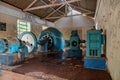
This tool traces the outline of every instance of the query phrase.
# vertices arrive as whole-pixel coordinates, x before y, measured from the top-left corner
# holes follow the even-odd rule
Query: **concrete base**
[[[95,58],[85,57],[84,60],[84,67],[87,68],[95,69],[102,70],[106,70],[106,62],[105,58]]]
[[[7,54],[3,53],[1,54],[0,55],[0,64],[2,65],[6,65],[10,66],[21,63],[24,59],[23,57],[23,60],[20,54],[20,57],[18,53],[10,54],[5,53]]]
[[[66,51],[67,53],[67,55],[65,56],[70,57],[80,57],[81,59],[82,55],[82,50],[76,51],[70,49]]]

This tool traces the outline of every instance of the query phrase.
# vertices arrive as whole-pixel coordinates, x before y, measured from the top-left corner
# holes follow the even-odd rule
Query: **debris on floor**
[[[38,79],[39,80],[43,79],[44,80],[97,80],[95,79],[100,80],[112,80],[108,72],[103,70],[97,70],[89,69],[85,69],[83,66],[83,61],[81,60],[74,60],[64,61],[64,64],[61,63],[60,65],[60,61],[59,59],[57,63],[57,59],[53,60],[47,60],[42,62],[38,59],[40,58],[35,58],[30,60],[28,61],[30,62],[22,64],[22,66],[16,68],[11,71],[22,74],[29,76],[31,76]]]
[[[30,73],[26,73],[25,75],[33,77],[38,79],[45,80],[67,80],[69,79],[65,79],[55,76],[56,75],[46,74],[42,72],[28,72]]]

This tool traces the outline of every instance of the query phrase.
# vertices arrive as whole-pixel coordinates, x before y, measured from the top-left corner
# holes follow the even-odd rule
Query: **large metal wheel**
[[[33,53],[37,48],[37,40],[35,36],[32,32],[24,32],[19,35],[19,39],[24,42],[25,42],[26,47],[27,45],[28,50],[28,54]]]

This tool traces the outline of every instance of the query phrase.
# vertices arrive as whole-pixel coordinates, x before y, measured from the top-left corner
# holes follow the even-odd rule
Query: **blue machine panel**
[[[7,65],[11,66],[15,64],[20,63],[24,60],[25,56],[25,55],[21,53],[17,53],[9,54],[3,53],[5,54],[0,54],[0,63],[3,65]]]
[[[0,63],[3,65],[12,65],[13,64],[14,56],[12,55],[0,55]]]
[[[20,46],[20,42],[18,41],[13,43],[13,42],[8,41],[8,45],[9,43],[8,47],[8,51],[5,53],[12,54],[16,52],[18,52],[18,50]]]
[[[106,62],[105,58],[90,58],[86,57],[85,59],[84,57],[84,67],[87,68],[95,69],[104,70],[106,69]]]
[[[87,30],[86,39],[86,47],[87,45],[86,50],[86,56],[88,57],[92,56],[93,57],[101,57],[101,46],[103,43],[103,35],[102,35],[100,30],[89,30],[88,32]]]
[[[104,70],[106,69],[106,62],[105,58],[102,58],[101,55],[101,49],[102,45],[104,42],[104,36],[102,35],[100,30],[89,30],[88,32],[87,30],[86,39],[86,57],[84,59],[84,67],[87,68],[95,69]]]
[[[4,40],[0,38],[0,53],[4,52],[6,49],[6,45],[5,40]]]

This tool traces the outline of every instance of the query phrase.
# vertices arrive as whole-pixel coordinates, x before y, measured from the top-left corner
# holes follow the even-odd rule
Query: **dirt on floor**
[[[25,63],[18,67],[14,69],[12,69],[12,71],[18,73],[33,77],[37,79],[38,80],[112,80],[108,72],[106,71],[101,70],[85,69],[83,66],[83,61],[78,59],[74,59],[68,58],[67,60],[63,61],[62,61],[58,59],[47,59],[40,61],[42,60],[38,57],[34,58],[25,62]]]

